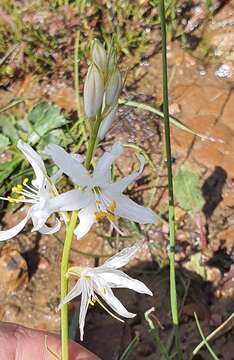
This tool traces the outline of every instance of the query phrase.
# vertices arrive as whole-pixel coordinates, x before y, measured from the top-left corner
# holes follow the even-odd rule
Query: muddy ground
[[[170,88],[170,113],[195,131],[211,139],[205,140],[172,127],[172,145],[174,170],[182,163],[200,176],[205,204],[198,221],[176,206],[177,237],[176,257],[177,263],[177,279],[181,326],[181,335],[184,359],[188,359],[189,353],[201,340],[194,319],[194,311],[198,315],[204,334],[210,333],[233,313],[234,246],[234,164],[233,160],[234,146],[234,94],[233,90],[234,70],[234,2],[226,2],[210,19],[205,19],[199,3],[185,30],[186,43],[175,40],[168,45]],[[124,325],[111,318],[96,305],[90,309],[87,319],[84,345],[104,359],[118,359],[131,340],[137,335],[138,344],[129,359],[146,360],[161,359],[155,337],[150,334],[143,313],[150,308],[155,307],[155,316],[161,338],[169,349],[173,348],[169,298],[169,275],[167,264],[168,227],[166,209],[167,194],[166,169],[163,160],[163,131],[161,118],[139,109],[121,106],[114,126],[108,135],[106,148],[116,139],[129,144],[136,143],[144,148],[154,164],[154,170],[148,165],[137,186],[130,188],[129,192],[134,199],[149,204],[153,190],[152,209],[161,214],[162,222],[159,226],[134,233],[134,240],[144,237],[146,241],[143,251],[128,267],[128,273],[145,282],[154,293],[152,298],[121,290],[116,292],[129,310],[138,314],[134,319],[127,320]],[[21,235],[1,245],[0,262],[0,320],[16,322],[35,328],[59,332],[59,315],[56,311],[59,301],[59,270],[64,230],[54,236],[42,236],[29,232],[30,224]],[[161,103],[161,55],[157,52],[138,65],[138,81],[130,76],[122,97],[148,103]],[[14,82],[7,90],[1,89],[3,99],[15,94],[32,95],[27,107],[41,99],[48,99],[58,104],[68,112],[75,108],[74,91],[70,85],[59,80],[50,87],[41,87],[35,76],[28,74],[22,80]],[[74,240],[70,264],[96,265],[104,260],[106,256],[121,248],[121,243],[116,239],[107,241],[103,235],[109,235],[109,229],[100,225],[78,243]],[[218,334],[212,343],[213,348],[220,359],[234,360],[234,322],[230,321]],[[118,164],[125,175],[131,168],[134,162],[132,149],[127,149]],[[6,228],[17,223],[22,211],[15,213],[2,212],[1,226]],[[203,38],[195,49],[191,49],[193,38]],[[75,300],[71,305],[71,319],[79,304]],[[198,359],[210,359],[210,355],[202,350]],[[203,26],[195,26],[191,35],[191,28],[197,22]],[[159,37],[157,33],[150,36]],[[3,152],[0,157],[5,160]],[[131,230],[126,228],[130,235]]]

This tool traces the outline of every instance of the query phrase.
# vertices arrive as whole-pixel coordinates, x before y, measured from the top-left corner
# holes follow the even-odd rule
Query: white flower
[[[126,265],[130,260],[142,246],[142,241],[132,246],[121,251],[109,259],[101,266],[93,268],[88,268],[74,267],[70,268],[67,275],[74,275],[79,277],[78,281],[61,303],[60,307],[67,303],[77,296],[81,295],[80,313],[79,318],[80,338],[83,339],[85,320],[89,304],[93,305],[96,301],[107,311],[118,320],[122,321],[124,320],[119,319],[109,311],[101,301],[101,297],[105,302],[111,308],[119,315],[126,318],[131,318],[135,316],[135,314],[128,311],[115,296],[112,291],[112,288],[126,288],[131,289],[139,293],[150,295],[153,295],[151,291],[140,281],[132,278],[123,272],[117,269]]]
[[[35,174],[35,178],[29,186],[29,179],[24,179],[23,184],[19,184],[11,189],[17,195],[13,197],[9,196],[6,198],[1,196],[0,199],[14,203],[25,203],[32,204],[28,210],[26,216],[22,221],[12,228],[8,230],[0,231],[0,241],[7,240],[17,235],[23,228],[29,219],[32,219],[33,227],[32,231],[38,231],[43,234],[51,234],[59,230],[60,226],[60,222],[57,218],[56,224],[50,228],[46,224],[47,219],[52,213],[60,211],[71,211],[77,208],[77,203],[80,203],[83,207],[86,203],[86,198],[81,194],[74,190],[69,191],[66,193],[56,196],[53,194],[52,187],[52,182],[47,175],[45,166],[41,158],[32,147],[20,140],[18,141],[18,147],[23,153],[33,168]]]
[[[107,218],[118,232],[115,222],[117,216],[143,224],[151,223],[155,223],[157,218],[156,214],[150,209],[139,205],[122,193],[128,186],[131,183],[140,175],[143,170],[144,164],[144,157],[139,154],[139,160],[141,165],[139,170],[115,182],[111,182],[111,167],[116,158],[122,153],[123,147],[119,144],[115,144],[110,152],[106,152],[98,161],[92,175],[91,175],[80,162],[58,145],[49,145],[46,149],[47,154],[51,156],[53,160],[60,170],[71,178],[73,182],[81,187],[80,193],[84,193],[88,203],[83,207],[77,203],[77,208],[82,209],[79,213],[79,218],[80,222],[76,228],[75,233],[80,240],[89,230],[95,221],[101,219]]]

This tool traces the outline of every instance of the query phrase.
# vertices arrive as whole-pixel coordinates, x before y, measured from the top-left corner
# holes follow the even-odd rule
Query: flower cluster
[[[70,154],[58,145],[50,144],[46,147],[45,152],[53,161],[59,171],[52,177],[48,176],[43,160],[37,152],[29,145],[19,139],[18,146],[32,167],[35,175],[31,182],[26,178],[22,183],[13,187],[11,196],[0,198],[11,203],[22,203],[28,205],[25,218],[11,229],[0,231],[0,242],[15,237],[23,228],[30,219],[33,225],[32,231],[38,231],[43,234],[52,234],[60,230],[62,213],[79,210],[79,223],[74,229],[74,233],[79,240],[87,234],[94,223],[105,218],[117,232],[122,233],[116,220],[120,217],[142,224],[154,224],[157,219],[156,215],[151,209],[141,206],[129,198],[124,192],[127,188],[142,173],[144,166],[144,157],[138,154],[139,169],[131,174],[116,181],[112,180],[111,172],[113,163],[124,152],[121,144],[115,143],[110,151],[106,151],[97,161],[91,174],[82,163],[82,156]],[[83,338],[85,318],[89,304],[93,305],[97,302],[116,318],[104,304],[101,299],[119,315],[128,318],[136,315],[128,312],[118,299],[113,295],[112,288],[126,287],[140,293],[152,295],[151,291],[141,282],[131,278],[118,269],[126,265],[141,247],[141,242],[123,250],[106,261],[103,265],[93,268],[72,267],[68,271],[66,276],[74,275],[79,279],[73,289],[62,299],[60,307],[77,296],[81,295],[80,317],[79,321],[81,340]],[[113,121],[122,84],[121,74],[118,68],[115,51],[111,48],[107,51],[98,41],[94,41],[92,49],[92,62],[89,67],[84,90],[84,110],[91,129],[91,145],[92,155],[96,143],[105,136]],[[56,182],[64,175],[68,176],[74,185],[74,189],[61,194],[57,191]],[[55,213],[55,223],[51,226],[47,225],[47,220]]]

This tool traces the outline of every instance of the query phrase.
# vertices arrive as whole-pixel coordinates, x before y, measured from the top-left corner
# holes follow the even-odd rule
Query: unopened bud
[[[103,45],[96,39],[93,41],[92,52],[92,60],[95,65],[104,73],[106,73],[107,69],[107,57],[105,49]]]
[[[107,106],[112,106],[117,103],[118,99],[122,86],[122,79],[121,74],[118,68],[116,68],[116,69],[112,74],[109,79],[106,87],[105,102]]]
[[[103,140],[107,132],[111,127],[115,117],[118,105],[116,104],[112,110],[110,112],[103,120],[101,123],[99,130],[98,136],[100,140]]]
[[[98,68],[93,64],[89,67],[88,73],[85,80],[84,89],[84,109],[85,113],[88,118],[93,118],[96,116],[102,105],[103,100],[104,88],[104,84],[103,77]]]

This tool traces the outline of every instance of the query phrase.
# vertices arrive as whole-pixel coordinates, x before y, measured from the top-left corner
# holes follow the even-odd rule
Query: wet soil
[[[170,113],[189,127],[216,141],[207,141],[172,127],[172,139],[174,170],[182,163],[200,176],[205,204],[199,219],[192,218],[176,205],[177,237],[176,257],[178,270],[177,277],[179,305],[181,318],[181,336],[184,359],[188,359],[189,353],[201,340],[194,319],[194,311],[198,316],[204,333],[208,334],[220,325],[233,311],[234,288],[233,284],[234,272],[233,262],[234,252],[234,165],[233,161],[234,139],[233,110],[234,48],[234,4],[230,0],[202,27],[194,30],[193,35],[203,37],[194,50],[183,49],[181,41],[173,41],[169,46]],[[160,359],[159,349],[154,334],[150,333],[143,313],[154,306],[154,320],[161,338],[168,349],[173,349],[169,297],[169,280],[167,248],[168,244],[167,232],[168,228],[166,209],[167,199],[165,164],[163,160],[163,136],[162,119],[142,110],[121,106],[118,112],[118,118],[101,151],[117,139],[129,145],[136,144],[146,151],[153,163],[153,168],[148,165],[137,185],[129,189],[131,197],[141,203],[149,204],[163,217],[160,226],[134,231],[134,240],[145,237],[146,243],[142,252],[129,266],[127,270],[130,275],[144,281],[154,293],[153,298],[121,290],[115,292],[130,311],[138,315],[122,324],[110,317],[98,306],[91,307],[87,319],[84,345],[104,359],[119,359],[124,350],[133,338],[137,336],[138,344],[129,359],[146,360]],[[0,320],[14,322],[35,328],[59,332],[59,314],[56,310],[59,302],[59,266],[64,236],[64,229],[54,236],[39,236],[31,232],[29,224],[24,232],[5,244],[1,244],[0,255],[0,275],[3,280],[0,285]],[[117,238],[104,238],[111,235],[105,224],[95,228],[80,243],[74,240],[70,263],[92,266],[102,263],[106,256],[123,247]],[[161,53],[154,55],[138,67],[139,82],[129,78],[126,85],[125,97],[161,106]],[[74,92],[70,84],[58,82],[51,88],[42,87],[34,76],[28,74],[24,80],[14,84],[10,90],[10,97],[16,94],[27,96],[30,92],[30,100],[25,104],[29,108],[39,99],[49,98],[70,112],[75,109]],[[230,323],[219,332],[212,345],[218,357],[227,360],[233,359],[234,323]],[[116,165],[120,174],[127,174],[137,162],[133,149],[127,147],[123,156]],[[1,225],[6,228],[15,225],[23,215],[22,210],[15,213],[9,211],[3,216]],[[71,320],[77,310],[78,300],[71,303]],[[199,359],[209,359],[207,352],[202,349]],[[128,224],[123,223],[127,233],[133,234]],[[1,91],[6,98],[9,92]],[[131,237],[124,245],[132,243]]]

